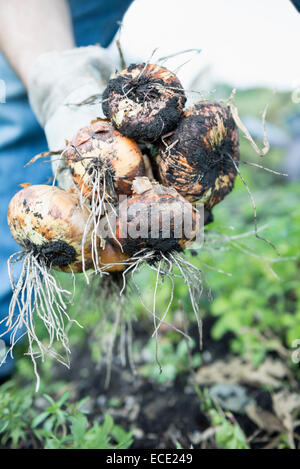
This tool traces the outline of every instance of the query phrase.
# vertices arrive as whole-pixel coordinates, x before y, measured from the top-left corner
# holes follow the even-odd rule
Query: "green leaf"
[[[49,415],[49,413],[48,412],[44,412],[38,415],[33,419],[32,424],[31,423],[32,428],[35,428],[41,424]]]
[[[87,419],[84,415],[80,414],[79,415],[75,417],[71,417],[70,420],[72,422],[71,427],[71,432],[74,438],[76,444],[81,443],[84,439],[88,426],[88,421]]]

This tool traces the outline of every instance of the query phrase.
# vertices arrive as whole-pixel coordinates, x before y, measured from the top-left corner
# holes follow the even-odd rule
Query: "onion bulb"
[[[197,229],[198,215],[197,211],[193,209],[190,203],[181,196],[173,189],[164,187],[157,183],[151,182],[146,178],[137,178],[134,182],[135,193],[130,197],[120,203],[118,209],[119,215],[116,220],[116,239],[121,246],[124,253],[130,255],[134,255],[139,251],[143,250],[147,251],[147,257],[151,251],[155,259],[160,258],[162,253],[167,256],[171,253],[182,252],[191,241],[195,238]],[[189,230],[185,230],[184,224],[187,219],[187,214],[190,215],[190,223]]]
[[[105,197],[111,198],[115,195],[124,194],[130,195],[132,191],[132,182],[134,178],[145,174],[145,168],[143,156],[137,144],[132,140],[123,136],[117,131],[113,127],[108,121],[102,119],[98,119],[82,129],[72,138],[64,152],[64,156],[69,166],[75,183],[87,198],[92,199],[94,195],[98,193],[103,193]]]
[[[237,172],[236,168],[239,158],[239,141],[238,130],[229,109],[218,103],[210,102],[199,102],[184,113],[175,131],[163,141],[157,161],[160,179],[163,185],[174,187],[179,193],[192,202],[203,202],[205,209],[209,210],[218,203],[232,190]]]
[[[116,245],[120,245],[124,253],[129,256],[126,268],[123,273],[123,287],[122,292],[126,285],[126,276],[130,271],[134,282],[135,274],[144,263],[157,273],[156,285],[154,295],[154,303],[151,313],[156,318],[156,309],[155,302],[157,287],[160,280],[166,278],[170,280],[172,288],[168,310],[172,302],[175,278],[183,278],[188,287],[193,308],[198,320],[198,300],[202,290],[201,272],[181,255],[196,237],[201,221],[199,212],[185,199],[177,193],[175,189],[165,187],[144,177],[145,178],[136,178],[133,184],[134,194],[119,204],[116,221],[115,238],[111,241]]]
[[[100,218],[108,212],[115,204],[119,195],[130,195],[132,191],[132,182],[135,177],[145,175],[146,171],[144,158],[137,144],[132,140],[123,136],[106,120],[98,119],[88,126],[81,129],[70,142],[64,152],[65,159],[70,168],[74,182],[80,191],[82,205],[87,206],[90,212],[83,239],[84,245],[87,234],[92,231],[92,254],[95,271],[100,268],[98,247],[99,239],[99,226]],[[105,243],[101,242],[102,248]]]
[[[35,358],[40,355],[43,359],[46,354],[57,356],[52,347],[55,338],[61,342],[67,354],[69,353],[68,339],[65,330],[65,319],[70,320],[67,311],[67,305],[70,293],[62,288],[56,278],[51,272],[51,268],[66,272],[81,272],[85,269],[92,267],[91,244],[87,243],[83,252],[81,242],[89,212],[82,209],[78,195],[67,192],[53,186],[39,185],[27,187],[16,193],[9,204],[8,215],[8,224],[13,236],[22,249],[10,257],[8,264],[9,268],[9,275],[13,292],[8,315],[6,319],[7,330],[11,335],[11,351],[17,340],[17,331],[25,326],[29,342],[29,352],[36,366]],[[49,344],[46,345],[38,339],[35,329],[35,322],[37,318],[42,321],[49,335]],[[22,267],[19,279],[15,280],[13,268],[18,261],[22,261]],[[35,342],[37,348],[33,348]]]
[[[16,193],[9,204],[8,213],[8,224],[13,237],[26,253],[32,253],[36,260],[47,267],[52,267],[57,270],[76,273],[82,272],[84,267],[88,269],[92,267],[90,245],[86,246],[84,258],[85,266],[83,264],[81,243],[85,225],[88,215],[88,211],[81,208],[79,198],[76,194],[67,192],[54,186],[40,185],[32,185]]]
[[[186,100],[183,88],[176,75],[165,68],[157,65],[141,63],[143,64],[133,64],[115,75],[109,82],[103,94],[103,99],[102,106],[104,114],[110,119],[115,127],[125,136],[138,140],[156,140],[162,135],[167,133],[175,128],[182,113]]]

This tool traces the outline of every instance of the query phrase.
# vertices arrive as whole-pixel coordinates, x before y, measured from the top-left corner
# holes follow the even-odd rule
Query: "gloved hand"
[[[97,117],[102,117],[102,108],[100,104],[94,105],[87,104],[78,106],[75,105],[84,102],[93,96],[101,94],[105,87],[113,71],[113,66],[107,51],[99,46],[89,46],[58,52],[49,52],[41,55],[33,65],[30,71],[28,93],[31,106],[45,132],[50,152],[64,149],[66,140],[70,140],[77,131]],[[55,154],[52,158],[52,169],[60,187],[64,189],[70,188],[73,184],[70,172],[63,159]]]

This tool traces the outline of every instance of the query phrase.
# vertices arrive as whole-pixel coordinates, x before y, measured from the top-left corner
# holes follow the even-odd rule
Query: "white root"
[[[112,277],[104,272],[103,278],[93,274],[89,285],[81,299],[80,309],[95,305],[96,300],[99,304],[99,322],[91,332],[91,338],[98,343],[101,354],[101,357],[103,353],[106,369],[104,387],[107,388],[110,383],[115,347],[117,346],[118,355],[121,365],[125,367],[127,362],[133,374],[135,374],[135,368],[133,354],[133,339],[132,322],[136,319],[130,305],[130,296],[123,294],[119,297],[120,288],[120,284],[117,277]],[[111,326],[108,334],[107,329],[108,324]],[[122,273],[118,279],[122,279]]]
[[[202,274],[200,270],[181,256],[177,254],[178,255],[171,255],[171,258],[181,273],[182,277],[188,288],[193,310],[196,317],[199,333],[200,350],[203,346],[202,321],[200,317],[199,308],[199,301],[202,295],[203,291],[203,287]]]
[[[188,287],[191,303],[197,322],[199,330],[200,344],[202,348],[202,324],[199,312],[199,301],[203,291],[202,273],[200,270],[177,253],[169,254],[160,253],[161,260],[158,262],[153,262],[157,256],[157,252],[145,249],[143,249],[134,255],[127,261],[121,264],[127,266],[123,273],[123,285],[120,291],[120,296],[122,296],[126,287],[128,275],[131,274],[132,282],[136,289],[141,303],[145,309],[151,316],[154,322],[154,331],[152,336],[156,338],[161,324],[165,324],[177,332],[189,339],[185,333],[166,321],[166,318],[173,301],[175,284],[174,279],[178,278],[184,280]],[[144,303],[140,289],[135,279],[135,275],[145,263],[151,270],[156,271],[156,282],[154,291],[152,308],[150,308]],[[171,292],[167,307],[161,316],[157,315],[156,302],[156,296],[159,283],[163,282],[165,278],[169,279],[171,284]]]
[[[13,356],[13,351],[15,346],[22,337],[26,335],[29,343],[28,352],[32,360],[37,381],[35,390],[39,389],[40,380],[37,368],[37,359],[41,357],[43,362],[46,356],[51,356],[69,368],[69,362],[70,350],[68,337],[65,330],[66,326],[66,322],[71,323],[75,323],[81,327],[77,321],[70,318],[67,312],[67,306],[70,302],[70,292],[62,288],[48,267],[31,253],[17,252],[9,258],[8,263],[9,276],[13,292],[8,314],[9,315],[0,322],[6,325],[5,334],[10,334],[10,346],[0,365],[5,361],[8,355]],[[36,330],[36,319],[41,320],[49,336],[48,344],[46,344],[39,339]],[[13,265],[19,261],[23,263],[20,277],[16,283],[14,278]],[[59,355],[54,349],[54,344],[55,340],[61,343],[66,356]],[[23,328],[24,332],[21,337],[17,337]]]
[[[87,208],[89,211],[89,216],[85,226],[82,241],[82,262],[83,270],[87,283],[89,283],[89,279],[86,272],[85,253],[85,247],[91,237],[91,249],[94,272],[101,273],[100,263],[101,259],[99,248],[105,248],[105,240],[101,235],[100,225],[101,221],[105,217],[111,237],[121,246],[115,235],[115,227],[111,225],[110,213],[116,213],[114,205],[115,197],[114,182],[108,167],[102,164],[102,167],[92,166],[89,174],[87,168],[84,180],[80,192],[80,202],[83,210]],[[84,159],[79,150],[73,145],[74,149],[82,159]]]

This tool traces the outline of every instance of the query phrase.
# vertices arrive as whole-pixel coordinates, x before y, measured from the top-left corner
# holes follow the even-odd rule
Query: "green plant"
[[[235,420],[232,414],[228,412],[224,413],[219,412],[215,409],[210,409],[210,412],[209,412],[212,425],[215,429],[215,438],[217,445],[218,449],[249,449],[245,435],[239,425]]]
[[[109,414],[105,414],[102,423],[95,421],[91,424],[86,416],[86,403],[88,399],[83,399],[74,405],[69,402],[70,393],[65,393],[60,399],[54,400],[50,395],[43,395],[43,399],[48,403],[41,413],[35,406],[35,395],[27,389],[23,390],[15,389],[10,384],[2,386],[0,397],[0,444],[15,448],[30,444],[35,448],[60,449],[124,449],[130,447],[132,443],[132,432],[128,432],[115,423]]]
[[[112,418],[109,414],[105,414],[104,420],[101,425],[97,422],[93,422],[93,425],[89,429],[89,423],[87,418],[81,413],[76,413],[75,415],[68,418],[70,425],[70,432],[62,437],[54,433],[46,439],[45,449],[126,449],[130,447],[132,443],[132,432],[127,432],[119,426],[115,424]]]
[[[194,389],[199,398],[201,411],[206,414],[210,422],[211,426],[214,430],[215,439],[218,449],[248,449],[249,447],[247,443],[246,437],[238,423],[236,421],[233,415],[229,412],[224,413],[220,407],[210,396],[207,388],[202,389],[194,382]]]
[[[32,396],[28,394],[19,392],[10,392],[2,386],[0,394],[0,440],[2,445],[6,445],[10,439],[13,447],[17,447],[21,441],[25,441],[29,432],[31,432],[32,406]]]

